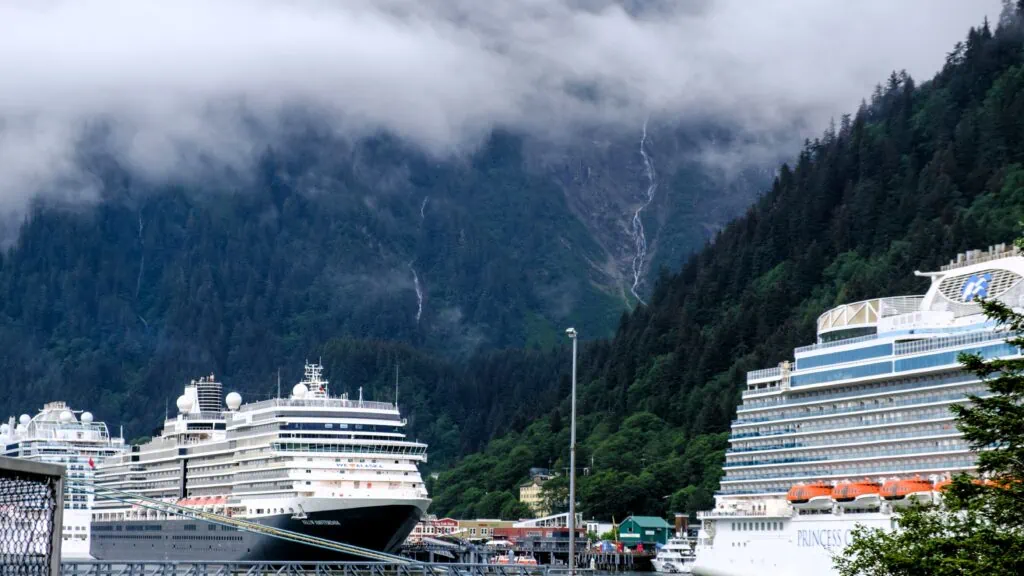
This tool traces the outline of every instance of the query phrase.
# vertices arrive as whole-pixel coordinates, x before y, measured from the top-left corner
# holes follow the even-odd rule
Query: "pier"
[[[61,562],[60,576],[304,576],[566,576],[568,568],[555,566],[523,566],[513,565],[448,563],[340,562],[234,562],[227,561],[199,562],[180,561],[112,562],[88,560],[70,560]],[[580,568],[575,571],[582,574],[591,574],[591,570]]]

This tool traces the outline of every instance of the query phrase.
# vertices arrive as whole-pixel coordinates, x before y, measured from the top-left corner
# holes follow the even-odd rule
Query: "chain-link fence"
[[[0,457],[0,576],[55,576],[59,570],[59,564],[63,499],[62,488],[63,467]]]

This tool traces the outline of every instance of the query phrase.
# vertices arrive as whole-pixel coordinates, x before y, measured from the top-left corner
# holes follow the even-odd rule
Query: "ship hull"
[[[693,573],[700,576],[763,576],[776,574],[790,576],[839,576],[833,564],[833,557],[842,552],[851,541],[853,531],[858,525],[885,530],[892,530],[893,516],[887,513],[840,514],[825,514],[791,517],[758,516],[717,519],[712,546],[698,546],[696,561],[693,567]],[[746,525],[744,530],[733,530],[740,525]],[[766,529],[766,523],[769,527],[778,526],[776,530]],[[708,536],[705,528],[703,538]]]
[[[242,531],[197,520],[174,519],[170,520],[142,520],[93,522],[90,552],[99,561],[155,561],[172,560],[215,561],[296,561],[357,560],[361,558],[262,534]],[[288,514],[263,517],[253,520],[267,526],[388,553],[396,551],[423,515],[422,507],[409,504],[399,504],[309,512],[304,519]]]

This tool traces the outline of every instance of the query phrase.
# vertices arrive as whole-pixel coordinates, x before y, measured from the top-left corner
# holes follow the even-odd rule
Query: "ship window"
[[[872,346],[868,347],[796,359],[796,366],[797,370],[856,361],[883,356],[889,356],[893,353],[892,344],[884,344],[882,345]]]
[[[795,387],[799,386],[817,384],[852,378],[857,378],[877,375],[891,373],[893,369],[892,361],[856,366],[823,371],[809,374],[795,375],[791,377],[791,386]]]

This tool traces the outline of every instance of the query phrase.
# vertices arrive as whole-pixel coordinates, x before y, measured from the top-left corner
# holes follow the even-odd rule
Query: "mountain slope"
[[[648,305],[623,318],[614,339],[585,346],[581,363],[581,420],[579,460],[587,466],[579,487],[584,514],[598,516],[693,511],[708,507],[720,476],[727,431],[748,370],[772,366],[790,357],[793,347],[813,341],[815,317],[834,304],[878,296],[924,292],[926,284],[911,271],[934,268],[959,251],[1006,241],[1018,235],[1024,215],[1024,40],[1019,9],[1007,13],[994,33],[987,24],[973,30],[949,55],[942,71],[921,87],[905,74],[894,73],[859,110],[806,146],[792,165],[784,165],[771,187],[746,214],[728,226],[676,274],[661,277]],[[499,464],[515,459],[523,475],[529,466],[566,463],[568,403],[563,399],[536,423],[493,442],[441,476],[433,486],[437,513],[494,513],[485,500],[465,497],[470,485],[492,492],[514,489],[507,472],[497,472]],[[558,502],[561,486],[555,483],[551,493]]]
[[[608,182],[640,181],[634,186],[576,186],[570,195],[560,178],[561,169],[591,155],[586,146],[546,144],[498,130],[471,155],[441,160],[382,133],[353,144],[321,126],[315,117],[289,119],[285,135],[265,146],[250,169],[213,165],[169,182],[151,179],[119,162],[100,126],[84,135],[78,161],[102,194],[91,207],[38,202],[0,262],[0,387],[7,392],[0,408],[5,413],[33,412],[44,401],[63,398],[136,435],[149,433],[188,379],[212,372],[241,393],[269,394],[280,368],[287,384],[296,378],[304,358],[313,357],[332,339],[403,342],[442,359],[488,358],[488,351],[511,346],[550,347],[570,322],[595,335],[610,335],[620,314],[636,301],[630,294],[633,242],[621,234],[602,235],[592,216],[628,223],[640,201],[635,193],[646,182],[633,135],[605,135],[611,146],[628,151],[613,168],[601,168]],[[738,184],[728,201],[697,201],[683,176],[675,185],[664,183],[646,214],[650,257],[639,264],[638,294],[645,294],[654,248],[684,253],[697,247],[704,234],[660,240],[656,218],[671,218],[678,206],[701,205],[690,218],[721,224],[748,202],[756,187]],[[699,141],[659,154],[667,175],[693,154]],[[346,387],[369,383],[352,378],[341,363],[328,376]],[[544,161],[535,150],[556,152],[557,162]],[[665,141],[679,132],[663,127]],[[469,384],[475,377],[455,370]]]

